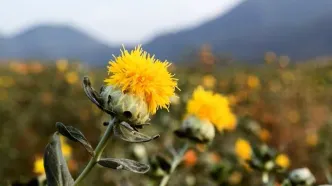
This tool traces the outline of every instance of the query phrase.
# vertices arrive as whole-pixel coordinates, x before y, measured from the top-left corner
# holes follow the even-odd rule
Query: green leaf
[[[75,128],[71,126],[66,126],[62,123],[58,122],[56,123],[56,127],[59,133],[71,140],[75,142],[78,142],[83,145],[83,146],[88,152],[91,156],[93,156],[95,155],[94,150],[88,141],[85,137],[82,132]]]
[[[122,169],[130,171],[136,173],[140,173],[142,174],[148,172],[150,168],[149,165],[144,164],[133,160],[127,159],[106,158],[105,158],[98,161],[98,164],[104,167],[120,170]]]
[[[75,183],[71,175],[67,166],[67,164],[62,154],[61,145],[60,140],[59,133],[56,132],[53,136],[51,141],[46,147],[46,149],[44,155],[44,168],[46,173],[47,183],[48,186],[71,186]]]
[[[122,140],[133,143],[137,143],[148,142],[155,139],[159,137],[159,135],[156,135],[151,137],[144,134],[138,132],[131,128],[127,126],[123,123],[123,122],[119,124],[114,126],[114,135],[120,137]]]

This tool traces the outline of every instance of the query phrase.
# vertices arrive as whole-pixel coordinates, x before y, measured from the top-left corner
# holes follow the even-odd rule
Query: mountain
[[[215,52],[227,54],[231,54],[234,58],[249,61],[254,61],[261,60],[265,52],[272,51],[279,55],[287,55],[294,59],[304,59],[319,56],[332,55],[332,1],[328,0],[251,0],[247,0],[226,13],[195,27],[187,29],[174,33],[167,33],[159,36],[148,42],[143,45],[144,49],[162,59],[166,59],[174,61],[181,61],[181,57],[187,52],[187,55],[196,50],[203,44],[210,44]],[[118,55],[120,46],[113,48],[93,38],[77,29],[67,26],[41,25],[32,28],[10,38],[4,38],[0,36],[0,58],[25,58],[54,59],[63,57],[67,58],[78,59],[93,65],[104,64],[111,59],[113,54]]]
[[[300,0],[302,1],[290,0],[269,1],[263,0],[247,0],[227,13],[196,27],[185,30],[175,33],[165,34],[154,39],[145,45],[145,48],[160,57],[170,59],[179,59],[187,47],[188,50],[194,50],[203,44],[209,43],[215,51],[230,54],[236,58],[244,60],[254,60],[261,59],[266,51],[273,51],[281,55],[288,55],[292,58],[299,59],[309,58],[321,55],[332,55],[332,1],[324,1]]]
[[[104,63],[111,59],[113,53],[118,52],[119,49],[114,49],[102,43],[73,27],[57,25],[58,26],[50,25],[41,25],[29,29],[13,37],[9,38],[0,39],[0,58],[20,58],[55,59],[62,58],[79,59],[92,64]]]

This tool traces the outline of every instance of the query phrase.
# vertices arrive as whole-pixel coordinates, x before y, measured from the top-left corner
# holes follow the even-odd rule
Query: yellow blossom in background
[[[199,87],[194,90],[192,98],[188,101],[187,108],[187,114],[191,114],[196,116],[202,120],[208,120],[215,125],[215,127],[220,131],[225,129],[229,130],[233,130],[236,126],[237,121],[235,116],[232,112],[229,106],[229,102],[227,98],[219,94],[215,94],[211,91],[206,91],[201,87]]]
[[[71,72],[66,73],[66,77],[65,75],[66,81],[70,84],[74,84],[78,82],[79,78],[78,74],[76,73],[78,72],[73,71]]]
[[[229,104],[233,106],[234,104],[235,106],[237,102],[238,103],[239,100],[238,99],[235,95],[230,95],[229,97],[228,95]]]
[[[40,98],[41,102],[45,105],[49,105],[52,104],[53,100],[53,94],[50,92],[42,92],[40,96]]]
[[[14,85],[15,83],[14,79],[12,77],[8,76],[0,76],[0,87],[8,88]]]
[[[203,77],[203,81],[202,83],[204,87],[211,89],[215,87],[216,81],[217,81],[215,77],[211,75],[206,75],[204,76]]]
[[[152,114],[156,113],[157,109],[162,108],[168,108],[170,101],[170,97],[175,95],[174,91],[177,86],[177,80],[169,73],[167,69],[171,64],[166,61],[163,62],[155,58],[146,52],[142,50],[140,45],[133,50],[129,52],[125,48],[121,51],[121,55],[117,57],[109,62],[108,71],[109,77],[104,80],[107,85],[112,85],[121,88],[123,92],[132,94],[142,98],[147,103],[149,111]]]
[[[242,160],[250,160],[251,158],[252,151],[250,143],[247,140],[241,138],[237,139],[237,140],[235,144],[235,153],[238,157],[239,158]]]
[[[36,174],[40,175],[45,174],[44,165],[43,158],[39,156],[37,157],[36,158],[34,164],[33,172]]]
[[[200,152],[203,152],[207,150],[207,148],[206,144],[197,143],[196,145],[196,149]]]
[[[308,146],[313,147],[317,145],[319,140],[318,135],[315,133],[311,133],[313,134],[308,134],[306,137],[306,142]]]
[[[0,93],[0,101],[4,101],[8,99],[8,92],[5,90],[1,90]]]
[[[61,147],[63,155],[67,160],[71,155],[72,153],[72,148],[70,147],[66,141],[66,138],[62,136],[60,136]]]
[[[44,70],[44,66],[38,62],[35,62],[29,65],[29,71],[33,73],[37,74],[43,71]]]
[[[283,154],[280,154],[276,157],[275,162],[276,164],[281,167],[285,169],[287,169],[290,165],[290,161],[287,155]]]
[[[300,120],[300,116],[298,112],[299,111],[294,110],[292,110],[288,112],[287,115],[288,120],[292,123],[298,123]]]
[[[63,72],[67,70],[68,68],[68,60],[64,59],[60,59],[56,61],[56,67],[58,71]]]
[[[14,72],[18,74],[24,75],[28,74],[28,65],[24,63],[18,62],[14,62],[10,63],[10,69]]]
[[[248,87],[254,89],[259,87],[260,85],[260,81],[258,77],[257,76],[249,75],[247,79],[247,83]]]
[[[243,177],[242,173],[238,171],[235,171],[229,176],[228,181],[230,184],[231,185],[237,185],[242,181]]]
[[[273,52],[267,52],[265,55],[265,59],[264,57],[266,64],[271,64],[275,62],[277,57],[275,53]]]
[[[270,132],[266,129],[261,129],[259,132],[259,137],[261,141],[266,142],[270,140],[271,136]]]

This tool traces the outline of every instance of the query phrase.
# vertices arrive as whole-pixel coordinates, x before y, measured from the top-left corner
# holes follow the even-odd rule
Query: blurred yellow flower
[[[79,78],[79,77],[77,73],[78,72],[73,71],[71,72],[66,73],[66,74],[65,78],[66,76],[66,81],[70,84],[74,84],[78,82]]]
[[[273,52],[267,52],[265,55],[265,61],[267,64],[271,64],[271,63],[275,62],[275,61],[277,57],[275,53]]]
[[[52,104],[53,100],[53,96],[51,92],[42,92],[40,98],[41,102],[45,105],[49,105]]]
[[[24,63],[18,62],[12,62],[10,65],[10,67],[12,71],[17,73],[20,74],[24,75],[28,74],[28,65]]]
[[[235,144],[235,153],[238,157],[239,158],[242,160],[250,160],[251,158],[252,151],[250,143],[247,140],[241,138],[237,139],[237,140]]]
[[[288,120],[292,123],[298,123],[300,120],[300,116],[298,112],[299,111],[294,110],[292,110],[288,112],[287,115]]]
[[[8,92],[5,90],[1,90],[0,93],[0,101],[3,101],[8,99]]]
[[[68,68],[68,60],[64,59],[60,59],[56,61],[56,67],[58,71],[63,72],[67,70]]]
[[[194,115],[202,120],[208,120],[215,125],[215,127],[220,131],[225,129],[229,130],[233,130],[236,126],[237,121],[235,116],[232,112],[229,106],[229,103],[227,98],[219,94],[215,94],[211,91],[205,91],[202,87],[198,86],[200,87],[196,88],[191,99],[188,101],[187,108],[187,113]]]
[[[109,77],[105,79],[105,83],[121,88],[123,92],[130,93],[139,97],[143,99],[147,103],[149,111],[152,114],[156,113],[157,109],[162,108],[168,108],[170,101],[170,97],[175,95],[174,91],[177,86],[177,80],[169,73],[167,69],[171,64],[166,61],[163,62],[155,58],[146,52],[142,50],[140,45],[133,50],[129,52],[125,48],[121,51],[121,55],[117,57],[109,62],[108,71]]]
[[[29,65],[29,71],[33,73],[37,74],[43,71],[44,70],[44,66],[38,62],[35,62]]]
[[[34,167],[33,172],[36,174],[41,175],[45,173],[44,166],[43,158],[39,156],[37,157],[36,158],[34,163]]]
[[[210,75],[206,75],[204,76],[203,77],[203,81],[202,83],[204,87],[211,89],[215,87],[216,82],[216,78],[214,76]]]
[[[247,83],[248,87],[254,89],[254,88],[258,88],[260,85],[260,81],[258,77],[253,75],[249,75],[247,79]]]
[[[261,141],[266,142],[270,140],[271,136],[270,132],[266,129],[261,129],[259,133],[259,137]]]
[[[229,176],[228,181],[230,184],[231,185],[237,185],[242,181],[243,177],[242,173],[238,171],[235,171]]]
[[[62,151],[63,155],[65,158],[66,159],[67,159],[71,156],[72,152],[72,149],[66,141],[66,138],[62,136],[60,136],[61,146]]]
[[[12,77],[8,76],[0,76],[0,87],[8,88],[14,85],[15,83],[14,79]]]
[[[313,134],[308,134],[306,137],[306,141],[307,145],[313,147],[317,145],[319,140],[318,135],[315,133],[311,133]]]
[[[276,164],[281,167],[285,169],[287,169],[290,165],[290,161],[287,155],[283,154],[280,154],[276,157],[275,162]]]

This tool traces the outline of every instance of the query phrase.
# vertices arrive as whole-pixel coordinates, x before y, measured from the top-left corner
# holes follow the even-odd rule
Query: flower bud
[[[149,113],[147,104],[144,100],[137,96],[127,93],[127,94],[123,92],[119,89],[115,87],[111,86],[106,86],[101,92],[101,96],[104,101],[104,107],[116,113],[119,120],[127,122],[131,125],[137,126],[138,125],[143,125],[147,123],[150,119],[149,118]]]
[[[180,128],[174,132],[176,135],[181,138],[188,138],[196,142],[203,143],[207,143],[211,142],[214,138],[215,134],[215,129],[212,123],[211,123],[207,120],[201,120],[196,117],[192,115],[189,115],[183,122]]]
[[[299,168],[301,169],[296,169],[292,171],[289,175],[289,180],[290,180],[292,184],[296,185],[301,184],[301,185],[310,186],[314,184],[315,184],[316,180],[315,178],[308,168]]]

